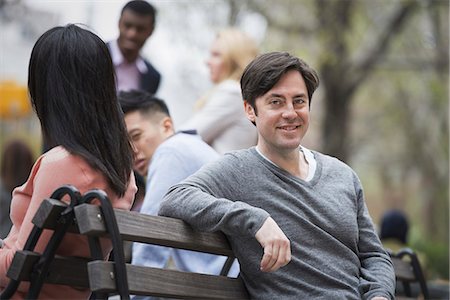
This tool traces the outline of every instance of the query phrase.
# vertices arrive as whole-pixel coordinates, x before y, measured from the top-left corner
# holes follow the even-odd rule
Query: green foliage
[[[415,249],[426,257],[426,274],[428,279],[431,280],[437,278],[445,279],[449,280],[449,245],[447,239],[447,242],[432,240],[428,239],[424,237],[417,240],[411,243],[411,247]]]

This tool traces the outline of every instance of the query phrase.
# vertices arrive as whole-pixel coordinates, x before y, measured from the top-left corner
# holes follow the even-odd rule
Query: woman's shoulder
[[[88,163],[81,156],[70,153],[67,149],[61,146],[58,146],[51,149],[47,152],[42,155],[40,159],[41,159],[41,167],[61,168],[66,169],[70,167],[78,167],[82,169],[92,169]]]
[[[92,181],[92,178],[98,177],[99,172],[90,166],[86,160],[80,156],[70,153],[68,150],[61,146],[56,147],[51,149],[39,158],[40,162],[39,171],[41,173],[50,173],[52,176],[62,178],[78,181]]]
[[[64,147],[60,146],[56,146],[45,153],[41,155],[40,159],[42,164],[51,164],[69,160],[72,158],[71,155]]]

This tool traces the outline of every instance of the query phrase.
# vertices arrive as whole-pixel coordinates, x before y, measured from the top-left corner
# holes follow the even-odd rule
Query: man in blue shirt
[[[167,107],[163,101],[143,91],[132,90],[127,92],[119,92],[119,101],[123,110],[128,133],[132,141],[135,153],[134,169],[143,176],[147,176],[146,183],[146,194],[140,212],[151,215],[157,215],[162,199],[171,186],[178,183],[197,171],[206,163],[214,160],[219,157],[218,153],[208,145],[194,132],[175,132],[172,120]],[[132,264],[149,266],[161,268],[167,266],[170,257],[179,270],[209,274],[219,274],[226,259],[224,257],[184,250],[174,249],[158,246],[134,243],[132,253]],[[230,275],[237,275],[239,271],[236,263],[231,270]]]

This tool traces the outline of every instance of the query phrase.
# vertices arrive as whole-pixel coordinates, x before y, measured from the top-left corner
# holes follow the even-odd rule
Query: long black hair
[[[114,192],[121,196],[125,193],[131,171],[133,157],[131,145],[126,131],[122,113],[116,95],[114,68],[106,45],[96,34],[73,24],[62,27],[54,27],[43,34],[34,45],[29,63],[28,86],[32,104],[40,121],[45,145],[51,148],[60,144],[71,153],[83,157],[91,166],[104,174]]]

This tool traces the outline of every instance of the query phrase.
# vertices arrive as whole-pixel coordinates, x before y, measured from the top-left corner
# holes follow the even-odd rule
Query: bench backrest
[[[242,281],[238,278],[191,273],[172,270],[138,266],[126,264],[128,283],[130,294],[189,299],[247,299],[248,295]],[[227,256],[233,259],[233,253],[227,240],[222,233],[209,233],[195,231],[183,221],[171,218],[145,215],[135,212],[131,212],[114,209],[121,237],[125,241],[140,242]],[[117,293],[113,266],[114,262],[73,257],[55,257],[50,266],[48,274],[45,279],[46,283],[67,285],[82,288],[87,288],[94,292]],[[418,259],[414,252],[410,249],[404,249],[397,253],[390,253],[394,266],[397,281],[403,284],[406,297],[411,295],[409,284],[415,282],[420,284],[424,298],[428,299],[428,291]],[[99,206],[88,204],[82,204],[75,207],[76,226],[72,226],[69,231],[93,237],[109,237],[105,226],[103,214]],[[38,227],[44,229],[56,229],[60,215],[66,209],[67,205],[59,200],[44,199],[32,222]],[[7,275],[12,279],[22,281],[30,281],[33,267],[41,258],[41,254],[30,251],[17,251]]]
[[[126,268],[130,294],[189,299],[247,299],[248,295],[240,278],[231,278],[224,276],[209,275],[131,265],[127,263]],[[233,253],[225,236],[221,233],[209,233],[195,231],[183,221],[171,218],[145,215],[135,212],[131,212],[114,209],[120,233],[123,240],[140,242],[227,256],[233,258]],[[62,284],[84,288],[88,288],[93,292],[117,293],[113,267],[114,262],[70,257],[55,257],[50,267],[49,275],[45,279],[46,283]],[[69,230],[88,236],[101,237],[109,237],[104,223],[102,211],[99,206],[88,204],[82,204],[75,207],[75,213],[77,225]],[[9,277],[16,280],[29,281],[31,269],[36,261],[40,259],[40,254],[29,251],[18,251],[8,272]],[[65,204],[59,201],[51,199],[45,199],[33,220],[34,224],[43,228],[54,229],[57,225],[57,217],[65,208]]]
[[[397,252],[390,252],[390,254],[394,267],[396,279],[397,283],[401,284],[403,288],[403,294],[408,297],[411,297],[412,295],[410,284],[413,283],[418,283],[421,289],[422,294],[425,300],[429,298],[427,285],[423,274],[421,266],[416,254],[412,249],[408,248],[404,248]]]

